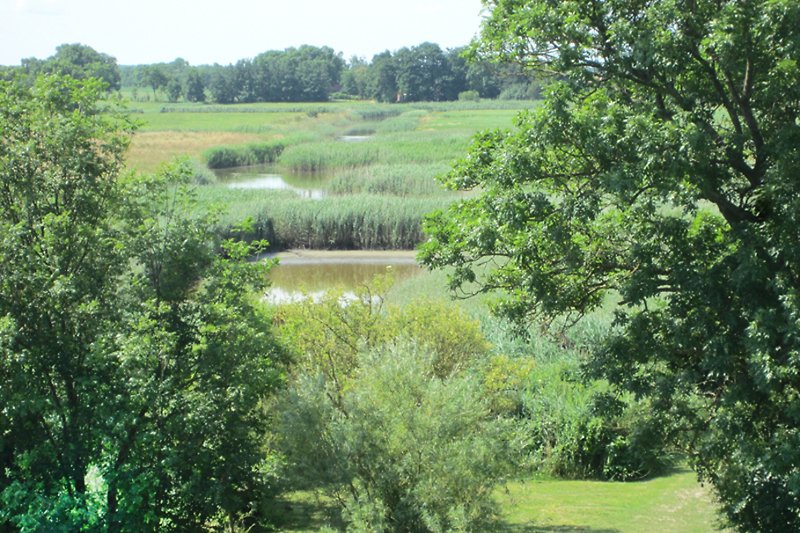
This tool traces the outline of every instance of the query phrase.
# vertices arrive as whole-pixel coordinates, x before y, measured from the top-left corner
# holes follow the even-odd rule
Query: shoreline
[[[277,258],[280,265],[342,264],[355,264],[417,265],[416,256],[417,252],[413,250],[334,250],[293,249],[273,254],[269,254],[269,258]]]

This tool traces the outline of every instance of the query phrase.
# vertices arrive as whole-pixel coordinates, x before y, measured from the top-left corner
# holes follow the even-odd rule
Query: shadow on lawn
[[[343,530],[343,525],[338,507],[334,502],[327,501],[311,496],[307,501],[276,499],[269,507],[269,515],[273,521],[271,530],[280,531],[317,531],[325,526],[338,530]]]
[[[539,526],[535,525],[530,525],[508,524],[500,522],[491,530],[500,533],[620,533],[619,529],[598,528],[594,528],[586,526],[562,525]]]

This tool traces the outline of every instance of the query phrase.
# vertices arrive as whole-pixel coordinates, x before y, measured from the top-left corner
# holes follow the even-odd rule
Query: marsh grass
[[[186,156],[199,161],[203,159],[203,154],[211,148],[223,145],[239,145],[258,141],[261,137],[251,134],[221,131],[142,131],[135,134],[127,154],[128,166],[142,172],[152,172],[158,169],[160,165],[177,157]]]
[[[280,158],[280,163],[295,172],[320,172],[334,168],[351,168],[373,164],[381,160],[383,156],[382,146],[371,141],[356,143],[349,143],[336,140],[322,142],[297,144],[287,147]]]
[[[377,164],[359,168],[350,169],[337,173],[328,185],[329,193],[335,195],[347,195],[364,193],[397,196],[441,196],[449,194],[434,178],[438,175],[446,172],[449,167],[446,163],[420,164]]]
[[[236,146],[226,146],[211,148],[203,154],[209,169],[218,169],[274,163],[278,158],[286,146],[280,141],[271,141],[273,142],[252,143]]]
[[[345,197],[331,197],[313,201],[304,199],[289,191],[252,190],[248,191],[229,189],[220,185],[197,188],[199,204],[206,207],[217,206],[223,214],[219,222],[219,233],[224,236],[234,236],[248,240],[268,239],[274,249],[303,248],[330,249],[363,249],[367,250],[414,249],[422,240],[421,220],[424,214],[447,205],[448,198],[408,198],[401,202],[390,196],[364,194]],[[252,223],[247,231],[237,233],[236,227],[248,218]]]

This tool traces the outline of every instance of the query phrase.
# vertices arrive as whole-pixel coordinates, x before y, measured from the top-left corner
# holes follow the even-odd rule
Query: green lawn
[[[537,533],[551,532],[590,533],[660,532],[679,533],[727,531],[720,528],[712,497],[708,489],[698,484],[694,472],[681,468],[669,475],[645,481],[624,483],[592,481],[540,480],[516,481],[497,488],[495,497],[501,508],[501,520],[492,529],[499,532]],[[311,492],[295,492],[276,502],[274,509],[278,530],[288,532],[308,532],[327,527],[336,530],[341,528],[334,501]]]
[[[678,533],[719,531],[719,521],[710,492],[707,488],[699,485],[693,472],[683,469],[668,475],[644,481],[624,483],[614,482],[553,480],[513,482],[497,490],[496,497],[503,510],[503,526],[500,530],[522,532],[663,532]]]

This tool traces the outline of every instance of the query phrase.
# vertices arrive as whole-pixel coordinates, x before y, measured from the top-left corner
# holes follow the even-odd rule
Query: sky
[[[377,53],[420,44],[427,41],[437,43],[444,49],[466,45],[480,30],[482,0],[126,0],[0,0],[0,65],[18,65],[21,59],[33,57],[43,59],[54,54],[56,46],[66,43],[81,43],[114,57],[123,65],[169,62],[179,57],[194,65],[219,63],[228,64],[270,50],[280,50],[305,44],[331,47],[347,59],[356,56],[369,60]]]

